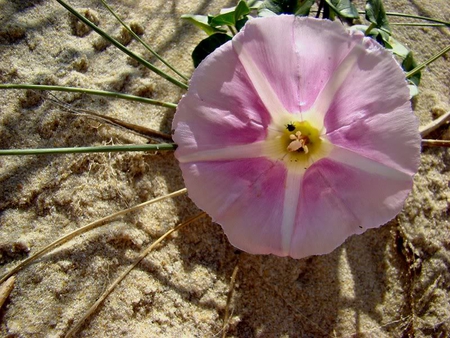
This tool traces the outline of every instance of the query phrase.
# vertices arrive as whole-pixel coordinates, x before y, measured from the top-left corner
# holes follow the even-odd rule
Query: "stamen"
[[[301,132],[299,131],[298,131],[294,134],[290,134],[289,137],[292,141],[287,148],[287,150],[291,152],[298,151],[304,151],[305,154],[307,154],[309,150],[306,144],[309,143],[309,138],[306,136],[302,136]]]

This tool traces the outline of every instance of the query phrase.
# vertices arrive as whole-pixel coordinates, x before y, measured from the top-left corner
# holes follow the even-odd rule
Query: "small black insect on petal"
[[[296,128],[294,123],[292,122],[291,122],[286,125],[286,129],[290,132],[293,132]]]

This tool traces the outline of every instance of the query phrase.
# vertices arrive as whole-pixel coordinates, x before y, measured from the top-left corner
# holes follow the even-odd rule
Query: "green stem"
[[[59,148],[52,148],[30,149],[16,149],[0,150],[0,156],[19,155],[44,155],[57,154],[80,153],[91,153],[114,152],[146,151],[174,151],[177,146],[173,143],[162,143],[160,144],[153,144],[131,145],[103,146],[81,147]]]
[[[188,89],[187,84],[181,82],[167,74],[144,59],[128,49],[119,42],[79,13],[72,7],[62,0],[55,0],[58,2],[70,12],[74,15],[80,20],[91,28],[101,36],[110,42],[123,52],[129,56],[136,60],[160,76],[172,83],[183,89]]]
[[[418,19],[433,22],[443,24],[447,26],[450,26],[450,22],[445,21],[437,19],[421,16],[408,14],[392,12],[386,12],[387,17],[388,16],[392,16],[401,17]]]
[[[414,75],[430,64],[443,55],[449,51],[450,51],[450,46],[447,46],[447,47],[441,50],[441,51],[434,55],[429,59],[419,65],[409,72],[405,74],[406,78],[412,77]]]
[[[413,23],[409,22],[405,23],[399,23],[395,22],[397,23],[389,23],[390,26],[406,26],[423,27],[446,27],[446,25],[445,24],[441,24],[433,23],[435,24],[419,23]]]
[[[134,33],[132,29],[125,24],[115,12],[106,2],[105,0],[100,0],[103,4],[114,17],[121,23],[123,27],[125,27],[132,36],[138,41],[150,52],[159,60],[179,76],[184,80],[188,82],[188,78],[179,72],[171,65],[157,53],[147,44],[135,33]]]
[[[233,36],[235,36],[237,33],[236,32],[231,25],[226,26],[228,27]]]
[[[386,15],[389,16],[401,17],[418,19],[436,23],[438,23],[442,24],[446,26],[450,26],[450,22],[445,21],[437,19],[421,16],[409,14],[400,13],[392,12],[386,12]],[[367,12],[363,11],[358,11],[359,14],[364,14]]]
[[[365,36],[369,36],[368,35],[372,29],[376,27],[376,23],[371,23],[364,33]]]
[[[92,95],[103,96],[128,100],[133,101],[169,108],[175,108],[178,106],[176,104],[167,102],[150,99],[132,95],[106,91],[88,89],[82,88],[70,87],[47,85],[21,84],[0,84],[0,89],[21,89],[44,90],[54,91],[75,92],[84,93]]]

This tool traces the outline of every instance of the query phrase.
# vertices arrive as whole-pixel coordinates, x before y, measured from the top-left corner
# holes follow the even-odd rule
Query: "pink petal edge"
[[[300,258],[315,254],[328,253],[344,242],[347,237],[381,225],[393,218],[400,211],[412,185],[412,177],[417,170],[420,150],[420,137],[417,131],[417,120],[411,110],[403,72],[391,55],[377,44],[357,34],[349,33],[336,22],[288,16],[252,19],[232,41],[224,45],[204,60],[194,73],[188,93],[181,99],[173,124],[175,131],[174,140],[179,146],[176,152],[191,199],[217,222],[221,224],[231,243],[242,250],[256,254],[272,254]],[[245,144],[253,146],[265,139],[268,127],[278,104],[277,99],[290,112],[296,114],[319,104],[327,109],[324,113],[325,138],[336,146],[329,157],[317,161],[303,173],[292,175],[281,161],[274,161],[255,154],[250,158],[232,158],[233,147],[245,156]],[[219,156],[199,156],[214,151],[226,157],[221,161]],[[255,83],[255,79],[262,79],[264,83]]]

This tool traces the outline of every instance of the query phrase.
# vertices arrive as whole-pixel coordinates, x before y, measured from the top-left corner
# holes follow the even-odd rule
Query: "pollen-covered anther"
[[[287,150],[291,152],[298,151],[302,151],[306,154],[307,154],[309,150],[308,151],[307,143],[309,143],[309,139],[307,136],[303,136],[301,132],[297,131],[296,133],[289,136],[292,141],[287,148]]]

